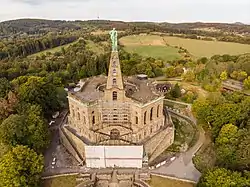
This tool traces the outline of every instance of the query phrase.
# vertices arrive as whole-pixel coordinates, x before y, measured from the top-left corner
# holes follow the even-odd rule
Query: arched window
[[[116,78],[113,78],[113,85],[116,85],[117,83]]]
[[[120,136],[120,131],[117,129],[112,129],[110,132],[110,139],[113,140],[118,140]]]
[[[115,90],[113,93],[113,100],[117,100],[117,92]]]
[[[80,113],[78,111],[77,116],[78,120],[80,120]]]
[[[83,116],[83,123],[86,124],[86,118],[87,117]]]
[[[115,67],[116,67],[116,61],[113,61],[113,62],[112,66]]]
[[[136,115],[135,120],[136,124],[138,124],[138,117]]]
[[[95,116],[93,114],[92,119],[92,123],[94,126],[95,122]]]
[[[159,117],[159,108],[160,106],[158,104],[157,109],[157,117]]]
[[[150,111],[150,121],[154,120],[153,119],[153,106]]]
[[[113,69],[113,75],[116,76],[116,69]]]
[[[146,124],[146,119],[147,121],[146,116],[147,118],[147,112],[144,112],[144,124]]]

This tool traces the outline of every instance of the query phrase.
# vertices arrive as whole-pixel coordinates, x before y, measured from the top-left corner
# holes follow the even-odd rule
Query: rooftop
[[[89,78],[83,79],[80,81],[84,83],[81,90],[78,92],[72,92],[71,94],[75,96],[82,101],[88,102],[92,102],[98,100],[103,94],[103,92],[99,91],[98,88],[101,85],[106,83],[107,77],[103,75],[98,76],[93,77]]]
[[[137,88],[137,90],[129,95],[128,96],[133,99],[140,102],[145,103],[158,98],[161,95],[156,91],[155,86],[152,81],[148,80],[143,80],[137,79],[137,78],[133,76],[134,77],[128,77],[124,79],[129,83],[134,84]]]
[[[156,91],[156,86],[152,81],[148,80],[139,80],[136,76],[133,76],[129,77],[123,77],[126,92],[126,96],[132,99],[142,103],[146,103],[152,100],[156,99],[162,95]],[[82,88],[77,92],[72,92],[70,93],[78,99],[84,102],[93,102],[99,99],[103,96],[103,89],[105,85],[107,80],[107,76],[101,75],[81,80],[82,86]]]

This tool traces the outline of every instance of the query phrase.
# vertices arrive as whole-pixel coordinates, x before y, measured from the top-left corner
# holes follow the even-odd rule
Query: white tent
[[[87,167],[94,168],[119,167],[126,168],[141,168],[142,166],[143,152],[143,146],[86,146],[85,149],[86,159],[86,163]]]

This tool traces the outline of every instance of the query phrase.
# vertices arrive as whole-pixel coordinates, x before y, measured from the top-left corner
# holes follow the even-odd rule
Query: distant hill
[[[246,25],[244,23],[238,22],[233,23],[236,25]]]
[[[0,36],[5,36],[19,34],[25,34],[23,33],[30,35],[38,34],[42,34],[53,31],[58,32],[62,31],[63,30],[76,30],[81,28],[77,23],[58,20],[52,20],[34,19],[20,19],[16,20],[12,20],[3,22],[0,23]]]
[[[72,31],[81,29],[82,28],[87,29],[91,28],[104,29],[110,29],[114,27],[120,30],[124,30],[128,29],[132,30],[137,29],[149,29],[159,31],[163,30],[168,31],[181,29],[181,30],[210,29],[214,29],[215,31],[222,32],[242,34],[250,33],[250,25],[245,25],[238,22],[234,24],[222,23],[204,23],[200,22],[190,23],[176,23],[178,24],[163,22],[165,23],[141,22],[126,22],[120,21],[98,20],[93,20],[83,21],[79,20],[73,21],[53,20],[35,19],[16,19],[18,20],[13,20],[2,22],[0,24],[0,38],[12,36],[25,34],[32,35],[41,35],[50,32]]]

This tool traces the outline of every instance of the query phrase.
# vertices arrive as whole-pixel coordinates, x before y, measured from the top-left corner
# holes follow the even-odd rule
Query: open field
[[[90,40],[88,40],[87,43],[86,47],[90,50],[94,52],[95,53],[99,53],[97,54],[104,53],[104,49],[99,45]]]
[[[152,179],[147,183],[153,187],[194,187],[195,185],[191,183],[185,182],[169,179],[156,176],[152,176]]]
[[[37,56],[41,56],[39,55],[46,54],[48,52],[52,53],[52,54],[56,52],[60,52],[62,47],[64,47],[64,49],[66,49],[71,45],[72,45],[77,42],[79,42],[77,41],[79,40],[75,41],[71,43],[60,46],[53,48],[38,52],[39,53],[35,53],[33,54],[28,56],[28,57],[32,57],[30,58]]]
[[[178,50],[174,48],[166,46],[154,46],[150,45],[152,46],[127,46],[126,45],[125,50],[131,53],[136,53],[142,55],[140,56],[148,57],[161,58],[165,60],[172,60],[179,59],[180,57],[179,53],[178,55]]]
[[[164,38],[166,42],[170,45],[175,46],[180,46],[186,49],[193,55],[197,57],[201,57],[203,56],[210,57],[217,54],[228,54],[235,55],[250,52],[250,45],[244,44],[216,41],[206,41],[202,40],[188,39],[176,37],[165,36]]]
[[[39,52],[28,56],[28,57],[33,58],[31,57],[39,56],[43,54],[46,54],[48,52],[52,53],[52,54],[56,52],[61,52],[62,47],[64,47],[65,51],[70,45],[72,45],[78,42],[78,39],[77,41],[67,44],[53,48]],[[96,53],[100,53],[99,54],[104,52],[103,48],[99,45],[90,40],[87,40],[89,41],[85,41],[87,42],[86,47]]]
[[[59,177],[51,179],[47,179],[43,181],[42,186],[43,187],[75,187],[77,184],[76,179],[76,175],[72,175],[74,176]]]
[[[130,50],[130,48],[132,48],[131,50],[136,47],[145,46],[164,46],[170,48],[167,44],[171,46],[177,46],[182,47],[188,50],[193,56],[198,57],[204,57],[202,56],[210,57],[216,54],[228,54],[235,55],[239,54],[248,53],[250,52],[250,45],[245,44],[241,44],[229,42],[211,41],[198,40],[192,39],[188,39],[176,37],[166,36],[163,37],[158,35],[133,35],[125,37],[124,37],[120,39],[121,44],[125,45],[125,49]]]
[[[163,39],[159,36],[153,35],[143,36],[139,35],[141,36],[135,35],[137,36],[130,36],[124,37],[120,39],[120,43],[125,46],[125,50],[131,53],[137,53],[145,57],[148,57],[161,58],[165,60],[173,60],[181,58],[181,56],[178,52],[178,49],[175,48],[167,45],[166,44]]]

